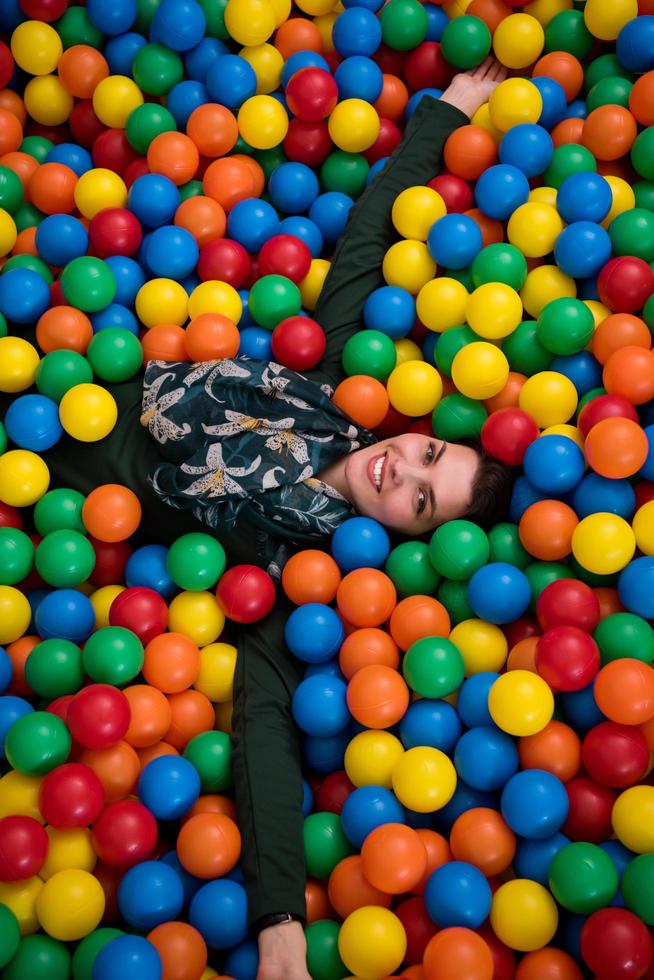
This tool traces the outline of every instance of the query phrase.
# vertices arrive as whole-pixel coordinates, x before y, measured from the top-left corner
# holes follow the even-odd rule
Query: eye
[[[418,500],[416,510],[417,514],[420,515],[423,513],[426,505],[426,495],[423,490],[418,490]]]
[[[424,461],[425,465],[429,465],[435,459],[436,453],[435,446],[434,442],[430,441],[427,449],[425,455]]]

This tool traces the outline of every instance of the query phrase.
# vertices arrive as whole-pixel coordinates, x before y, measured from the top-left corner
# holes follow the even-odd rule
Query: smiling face
[[[378,442],[347,457],[344,471],[350,498],[358,513],[375,519],[389,529],[409,534],[421,534],[444,522],[462,517],[471,502],[472,488],[480,463],[480,457],[473,448],[419,434],[407,433]]]

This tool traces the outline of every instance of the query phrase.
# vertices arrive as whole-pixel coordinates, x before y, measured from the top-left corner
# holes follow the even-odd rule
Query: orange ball
[[[13,151],[17,151],[21,144],[23,139],[23,128],[20,121],[12,111],[4,108],[0,108],[0,154],[5,154]]]
[[[190,321],[185,331],[185,346],[186,352],[191,361],[207,361],[217,359],[236,357],[240,343],[240,336],[239,331],[235,324],[224,315],[209,312],[201,314]]]
[[[32,203],[42,212],[49,215],[57,213],[70,213],[75,209],[74,192],[78,178],[76,173],[68,167],[59,163],[43,163],[34,173],[31,178],[29,187]]]
[[[617,350],[626,346],[635,346],[650,349],[652,345],[652,337],[646,324],[640,317],[626,313],[616,313],[608,316],[597,327],[593,335],[591,343],[593,355],[601,364],[605,364],[610,356]]]
[[[0,91],[0,108],[4,109],[14,114],[23,128],[27,120],[27,114],[24,103],[19,94],[10,89],[6,88]]]
[[[340,409],[357,423],[369,429],[373,429],[383,421],[388,411],[389,405],[389,399],[386,387],[379,381],[367,375],[353,375],[340,382],[335,391],[332,400]]]
[[[300,17],[292,17],[284,22],[275,33],[274,44],[281,54],[285,61],[293,54],[300,51],[313,51],[319,53],[323,52],[323,42],[319,28],[310,20]]]
[[[498,811],[484,807],[477,807],[464,812],[455,820],[450,833],[450,845],[454,860],[467,862],[477,867],[488,877],[502,873],[510,866],[516,851],[516,836]]]
[[[37,644],[41,642],[40,637],[31,635],[24,635],[7,646],[6,651],[11,661],[12,667],[12,679],[10,687],[12,693],[24,696],[29,696],[35,694],[25,679],[25,666],[29,655]]]
[[[232,112],[224,106],[214,103],[204,103],[196,108],[187,119],[186,130],[188,135],[202,155],[211,158],[220,157],[230,152],[236,143],[239,133],[236,118]]]
[[[649,446],[646,434],[639,424],[630,419],[618,417],[610,417],[602,420],[591,428],[585,440],[584,449],[587,462],[595,472],[609,479],[619,479],[631,477],[643,466],[648,456]],[[654,369],[654,359],[652,363]]]
[[[604,367],[603,374],[603,384],[609,394],[620,394],[633,404],[640,405],[654,398],[654,353],[637,346],[627,346],[621,348],[610,355]]]
[[[553,500],[544,500],[532,504],[524,513],[519,523],[519,535],[521,543],[530,554],[542,561],[558,561],[568,556],[572,549],[572,535],[579,521],[575,511],[566,504]]]
[[[333,870],[329,878],[328,887],[328,897],[333,908],[340,917],[344,919],[358,908],[374,905],[389,908],[392,900],[392,896],[370,884],[363,872],[363,858],[359,855],[352,855],[340,861]]]
[[[315,549],[306,549],[291,556],[285,565],[282,574],[282,586],[287,597],[298,606],[307,603],[317,603],[330,604],[335,597],[341,579],[341,574],[337,563],[330,555],[323,551]]]
[[[185,329],[175,324],[158,324],[145,332],[141,340],[144,364],[151,360],[160,360],[172,362],[179,361],[188,361],[185,345]]]
[[[347,705],[356,721],[368,728],[379,729],[386,729],[398,723],[404,715],[408,707],[410,698],[408,686],[398,671],[384,665],[370,665],[359,670],[350,681],[347,690]]]
[[[129,703],[131,714],[130,723],[123,739],[136,749],[152,746],[159,742],[170,726],[171,720],[171,713],[170,706],[164,694],[156,688],[143,684],[137,684],[125,688],[123,692]]]
[[[65,349],[84,354],[93,336],[93,328],[87,315],[76,308],[68,306],[54,306],[44,312],[38,321],[36,329],[36,342],[45,354],[55,350]]]
[[[649,721],[654,715],[654,668],[644,662],[630,658],[623,658],[608,663],[600,670],[595,679],[594,690],[595,699],[599,708],[611,721],[626,725],[638,725]]]
[[[484,405],[489,413],[508,407],[517,407],[521,388],[527,380],[526,376],[517,372],[510,371],[504,388],[496,395],[489,399],[485,400]]]
[[[396,590],[390,578],[378,569],[361,568],[354,570],[346,575],[338,586],[336,598],[338,608],[347,621],[355,626],[362,627],[379,626],[390,617],[396,602]]]
[[[106,749],[98,750],[85,749],[79,757],[79,761],[93,770],[102,784],[106,803],[114,802],[123,799],[133,792],[141,769],[139,757],[133,747],[125,741],[121,740]]]
[[[186,635],[173,632],[167,632],[154,637],[145,647],[142,672],[146,682],[166,694],[174,694],[186,691],[198,679],[201,663],[199,647]]]
[[[236,822],[236,807],[234,801],[227,797],[220,794],[206,794],[200,796],[191,809],[182,818],[181,822],[184,823],[193,816],[202,813],[212,813],[225,815]]]
[[[168,695],[172,713],[171,725],[165,736],[165,740],[175,748],[182,751],[190,739],[203,732],[212,730],[215,726],[215,716],[213,706],[209,699],[203,694],[195,690],[187,690],[177,693]]]
[[[564,145],[581,143],[584,124],[584,120],[579,118],[569,118],[561,121],[552,129],[551,135],[555,149]]]
[[[597,173],[603,176],[613,176],[618,177],[629,183],[633,178],[633,173],[630,162],[629,157],[626,156],[617,160],[605,161],[607,160],[597,160]]]
[[[493,956],[487,943],[472,930],[461,927],[451,927],[439,931],[429,942],[424,953],[423,966],[426,980],[480,980],[493,980],[494,972]]]
[[[235,822],[224,814],[210,813],[196,814],[183,824],[177,838],[177,853],[180,863],[190,874],[203,879],[218,878],[230,872],[239,860],[241,851],[241,834]]]
[[[451,629],[450,617],[444,605],[430,596],[414,595],[401,600],[397,605],[392,614],[389,626],[391,635],[400,648],[405,651],[416,641],[428,636],[437,636],[448,637]]]
[[[427,855],[427,864],[423,876],[416,886],[411,890],[413,895],[423,895],[428,879],[435,870],[444,864],[452,860],[452,855],[449,844],[446,838],[435,831],[425,828],[418,828],[416,831],[425,848]]]
[[[506,664],[506,670],[526,670],[537,673],[535,660],[537,643],[538,637],[529,636],[517,642],[511,649],[508,656]]]
[[[185,184],[194,177],[199,165],[199,155],[197,147],[190,137],[181,133],[172,131],[159,134],[149,145],[147,153],[147,162],[149,170],[154,173],[158,173],[167,177],[178,186]]]
[[[0,157],[0,165],[12,170],[18,176],[21,181],[25,195],[25,200],[30,201],[29,190],[29,184],[32,176],[39,166],[38,160],[28,154],[16,151],[6,153]]]
[[[583,980],[584,974],[572,956],[560,949],[546,946],[539,950],[527,953],[517,966],[514,980]]]
[[[415,830],[405,825],[391,823],[380,826],[371,831],[365,839],[361,849],[362,870],[366,880],[374,887],[387,894],[398,895],[411,891],[422,879],[427,866],[427,854],[423,843]]]
[[[16,240],[12,249],[12,255],[25,254],[27,255],[38,256],[38,250],[36,246],[36,238],[37,226],[24,228],[20,233],[18,233]]]
[[[631,113],[622,106],[609,104],[600,106],[589,114],[585,120],[582,133],[582,144],[589,149],[598,160],[609,161],[616,160],[623,156],[630,151],[637,135],[637,124]]]
[[[444,149],[444,160],[447,170],[465,180],[477,180],[485,170],[497,162],[497,146],[491,134],[481,126],[471,124],[459,127],[447,139]]]
[[[232,156],[213,161],[207,168],[203,177],[203,186],[204,194],[218,203],[225,212],[229,212],[236,204],[244,199],[257,196],[255,179],[252,171],[242,159]]]
[[[137,750],[138,755],[141,768],[142,771],[147,764],[157,758],[164,756],[179,755],[178,750],[168,743],[161,741],[153,745]]]
[[[637,78],[629,94],[629,106],[630,110],[637,122],[644,126],[649,126],[654,125],[654,71],[650,71]]]
[[[504,18],[512,14],[512,8],[501,0],[474,0],[466,9],[466,15],[477,17],[483,21],[492,33],[494,32]]]
[[[645,738],[647,742],[650,752],[654,752],[654,717],[648,721],[638,726]]]
[[[564,89],[568,102],[576,98],[582,88],[584,77],[583,67],[578,59],[573,55],[564,51],[554,51],[545,55],[536,62],[532,72],[532,76],[542,76],[552,78],[558,82]]]
[[[426,980],[424,970],[421,965],[415,965],[410,967],[406,967],[401,974],[401,980]]]
[[[390,635],[381,629],[372,627],[370,628],[356,629],[345,638],[339,653],[339,666],[346,679],[350,680],[357,672],[365,667],[377,664],[395,669],[399,667],[400,659],[398,646]]]
[[[615,613],[625,611],[619,597],[617,589],[606,587],[598,587],[593,590],[598,600],[600,609],[600,621]]]
[[[482,234],[482,246],[485,247],[492,244],[500,243],[504,241],[504,226],[502,222],[485,215],[479,208],[473,208],[463,213],[474,220],[478,226]]]
[[[224,236],[226,228],[226,216],[224,210],[218,201],[204,195],[199,195],[187,199],[179,205],[174,217],[174,224],[190,232],[196,240],[200,249],[208,243]]]
[[[68,48],[60,57],[57,67],[59,78],[63,86],[73,98],[84,99],[90,99],[99,83],[110,74],[108,64],[102,53],[89,45],[79,44]]]
[[[266,178],[262,167],[253,157],[243,154],[234,154],[231,159],[241,163],[247,168],[254,182],[254,187],[255,191],[254,196],[259,197],[263,193],[266,183]]]
[[[551,720],[544,729],[533,735],[521,737],[518,743],[520,762],[522,769],[541,769],[552,773],[563,782],[567,782],[577,774],[581,766],[581,742],[575,731],[569,726],[557,720]]]
[[[164,980],[197,980],[201,975],[207,966],[208,952],[206,944],[201,934],[191,925],[183,922],[169,921],[156,926],[147,936],[161,958]]]
[[[318,882],[310,879],[306,881],[305,890],[305,899],[307,924],[325,919],[335,918],[335,914],[329,900],[326,888]]]
[[[393,74],[383,73],[382,92],[373,106],[380,117],[396,122],[402,119],[409,96],[407,87],[402,79]]]
[[[124,541],[135,533],[140,523],[142,512],[141,504],[136,494],[127,487],[119,484],[104,484],[92,490],[85,500],[82,511],[82,518],[88,532],[98,540],[109,543]]]

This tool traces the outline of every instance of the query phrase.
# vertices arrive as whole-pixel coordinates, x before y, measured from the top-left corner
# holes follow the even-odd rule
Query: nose
[[[390,465],[391,474],[394,484],[399,485],[416,477],[419,468],[415,466],[398,456]]]

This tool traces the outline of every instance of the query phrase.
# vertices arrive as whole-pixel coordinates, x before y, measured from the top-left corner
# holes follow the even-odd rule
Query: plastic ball
[[[531,735],[543,729],[551,719],[554,705],[552,693],[546,682],[536,675],[524,670],[514,670],[504,675],[495,682],[489,693],[489,709],[494,722],[504,731],[517,736]]]
[[[518,765],[518,755],[514,745],[506,734],[499,732],[488,724],[473,727],[459,739],[455,749],[454,760],[458,774],[463,781],[474,789],[486,791],[499,789],[516,772]]]
[[[490,910],[491,902],[491,890],[483,873],[472,864],[462,861],[452,861],[444,864],[435,870],[428,880],[425,892],[425,902],[430,918],[441,928],[460,926],[472,929],[478,928],[485,920]]]
[[[500,886],[493,897],[490,915],[491,924],[495,933],[501,941],[511,948],[525,952],[542,948],[551,940],[558,926],[558,913],[556,904],[550,894],[541,884],[524,879],[515,879]]]
[[[619,976],[623,977],[644,975],[650,966],[654,957],[654,945],[644,923],[626,909],[616,908],[606,908],[594,912],[586,921],[582,929],[580,943],[581,951],[585,964],[599,977]]]
[[[487,56],[490,50],[491,42],[490,32],[483,20],[476,16],[465,15],[449,22],[446,26],[440,39],[443,55],[450,64],[460,69],[467,70],[478,66]]]
[[[523,310],[519,295],[512,287],[500,282],[488,282],[477,287],[470,296],[467,307],[466,318],[470,326],[478,336],[491,340],[501,339],[513,332],[521,321]]]
[[[340,929],[338,941],[338,948],[340,955],[348,970],[363,978],[372,978],[394,972],[404,959],[406,949],[406,933],[402,924],[398,917],[388,910],[380,907],[371,906],[355,910],[346,919]]]
[[[526,611],[530,600],[530,591],[527,579],[521,571],[506,563],[490,563],[473,574],[468,586],[468,599],[476,614],[481,618],[493,623],[511,622]]]
[[[396,762],[392,772],[392,781],[393,789],[400,802],[411,809],[421,813],[428,813],[440,809],[448,803],[452,796],[456,787],[456,773],[453,765],[446,755],[439,750],[428,747],[410,749]]]
[[[502,81],[492,94],[489,100],[490,116],[494,126],[503,133],[520,123],[537,123],[540,117],[543,105],[541,96],[537,88],[525,79],[513,78]]]
[[[442,382],[436,369],[421,361],[408,361],[392,370],[387,383],[389,398],[391,403],[395,409],[405,415],[414,416],[423,415],[433,410],[442,393]]]
[[[74,869],[60,871],[48,879],[41,890],[37,899],[36,910],[39,921],[43,929],[54,938],[65,941],[78,940],[89,934],[99,924],[105,908],[105,896],[99,881],[87,871]]]
[[[6,504],[17,507],[28,506],[37,502],[45,493],[49,487],[50,476],[48,468],[42,458],[29,450],[17,449],[6,452],[0,456],[0,499]]]
[[[502,390],[508,378],[509,368],[505,355],[498,347],[486,342],[475,342],[467,345],[455,355],[452,365],[452,379],[458,390],[467,397],[480,400],[492,397]]]
[[[509,220],[507,230],[508,240],[529,258],[540,258],[552,251],[563,228],[561,220],[557,212],[551,205],[531,201],[519,206],[512,214]]]
[[[111,940],[101,948],[95,959],[93,966],[93,980],[109,980],[118,974],[126,980],[158,980],[161,976],[161,959],[155,947],[143,937],[135,935],[122,935]]]

